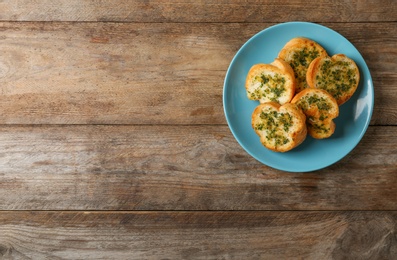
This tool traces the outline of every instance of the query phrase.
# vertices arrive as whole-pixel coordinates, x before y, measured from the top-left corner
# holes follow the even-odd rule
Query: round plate
[[[270,27],[256,34],[243,45],[232,60],[225,77],[223,93],[223,102],[225,115],[230,129],[239,144],[253,157],[264,164],[280,170],[292,172],[305,172],[317,170],[328,166],[338,161],[348,154],[360,141],[367,129],[372,115],[374,100],[373,84],[369,70],[363,58],[356,48],[345,38],[338,33],[326,27],[317,24],[305,22],[287,22]],[[259,63],[271,63],[277,56],[283,46],[294,37],[305,37],[313,40],[322,45],[330,56],[339,53],[344,54],[355,61],[360,71],[360,80],[358,88],[350,100],[340,106],[339,117],[334,120],[336,127],[335,133],[328,139],[317,140],[308,135],[303,143],[297,147],[285,153],[274,152],[264,147],[260,142],[259,137],[251,127],[251,117],[252,113],[259,102],[250,100],[246,97],[245,82],[246,76],[252,65]]]

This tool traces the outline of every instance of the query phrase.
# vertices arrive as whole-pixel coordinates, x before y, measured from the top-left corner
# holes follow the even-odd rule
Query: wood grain
[[[361,143],[343,160],[323,170],[310,173],[288,173],[274,170],[256,161],[239,146],[226,126],[90,126],[0,126],[0,209],[7,210],[213,210],[397,210],[396,198],[397,194],[397,153],[395,146],[397,142],[394,127],[370,127]]]
[[[392,259],[397,253],[397,212],[292,212],[114,212],[6,212],[0,212],[0,258],[5,259],[186,259],[278,259],[282,258],[307,259]]]
[[[0,259],[325,259],[394,259],[397,254],[397,152],[396,147],[397,97],[397,46],[396,5],[394,0],[366,1],[316,1],[315,5],[305,0],[272,1],[238,0],[209,1],[123,0],[42,0],[3,0],[0,6]],[[320,171],[308,173],[288,173],[272,169],[256,161],[239,146],[226,125],[222,101],[223,81],[230,62],[241,46],[256,33],[275,24],[294,20],[316,22],[338,31],[354,44],[367,62],[374,82],[375,108],[369,129],[357,147],[342,160]]]
[[[260,1],[254,0],[244,1],[238,0],[230,1],[195,1],[187,0],[172,2],[165,0],[148,1],[130,0],[113,1],[109,0],[96,1],[92,0],[46,0],[42,1],[26,0],[13,1],[6,0],[0,2],[0,20],[7,21],[107,21],[130,22],[218,22],[222,23],[235,22],[279,22],[301,20],[320,22],[373,22],[388,21],[395,22],[396,6],[394,0],[362,1],[330,1],[324,0],[316,1],[315,6],[310,2],[303,0],[275,1]]]
[[[228,66],[234,55],[244,42],[256,33],[273,24],[197,23],[150,23],[126,23],[3,23],[0,27],[0,124],[225,124],[222,101],[223,82]],[[372,124],[379,125],[397,125],[397,102],[393,99],[396,95],[397,73],[395,63],[397,57],[396,44],[397,28],[394,23],[362,23],[356,24],[332,23],[325,25],[341,33],[355,44],[366,60],[371,71],[375,87],[375,110],[373,115]]]

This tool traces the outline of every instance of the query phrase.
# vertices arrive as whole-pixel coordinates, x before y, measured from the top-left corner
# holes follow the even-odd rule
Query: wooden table
[[[397,259],[397,10],[395,1],[317,1],[315,7],[308,1],[186,1],[119,1],[103,0],[7,1],[0,2],[0,253],[0,259],[298,259]],[[369,128],[359,145],[341,161],[320,171],[305,173],[291,173],[275,170],[255,160],[240,147],[228,128],[223,111],[222,95],[225,73],[236,51],[254,34],[277,23],[297,20],[313,22],[326,26],[342,34],[356,46],[366,60],[372,75],[375,91],[375,107]]]

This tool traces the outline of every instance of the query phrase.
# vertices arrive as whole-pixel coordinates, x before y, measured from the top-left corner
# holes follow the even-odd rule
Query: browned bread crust
[[[288,41],[278,54],[278,58],[280,58],[288,63],[292,68],[295,74],[296,86],[296,92],[299,92],[308,87],[306,80],[306,73],[308,68],[310,64],[315,58],[320,57],[324,57],[328,56],[324,48],[316,42],[312,40],[302,37],[292,38],[289,42]]]
[[[336,100],[339,106],[341,105],[351,98],[358,86],[360,78],[358,67],[354,61],[343,54],[336,54],[331,57],[320,57],[315,59],[310,65],[307,71],[306,77],[308,84],[311,88],[316,88],[323,89],[330,93]]]
[[[334,133],[335,129],[335,124],[332,119],[336,118],[339,114],[339,107],[336,101],[327,91],[320,89],[309,88],[302,91],[295,96],[291,102],[298,105],[306,115],[306,120],[307,124],[308,134],[317,139],[321,139],[330,137]]]
[[[306,118],[303,112],[296,104],[288,103],[281,105],[275,102],[267,102],[257,106],[252,115],[252,127],[258,135],[262,144],[269,149],[278,152],[285,152],[294,148],[300,144],[305,140],[307,133],[306,122],[305,124]]]
[[[295,91],[295,83],[294,72],[287,62],[277,58],[270,64],[257,64],[251,67],[247,75],[245,86],[248,98],[252,100],[258,100],[262,103],[273,101],[282,104],[289,102],[293,98]]]

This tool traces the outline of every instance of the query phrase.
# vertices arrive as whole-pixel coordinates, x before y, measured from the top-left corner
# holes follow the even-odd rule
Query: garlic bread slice
[[[306,81],[306,73],[309,66],[311,62],[315,59],[319,57],[324,57],[328,56],[326,50],[319,44],[313,40],[301,37],[297,37],[292,39],[288,42],[285,45],[279,52],[278,57],[287,62],[293,69],[296,83],[296,91],[297,93],[309,87]]]
[[[327,91],[320,89],[309,88],[302,91],[295,96],[291,102],[297,105],[301,108],[303,112],[306,116],[306,120],[308,132],[308,134],[314,138],[318,139],[322,139],[330,137],[334,133],[335,129],[335,124],[332,119],[336,118],[339,114],[339,107],[336,101]]]
[[[281,105],[275,102],[267,102],[256,107],[252,115],[252,126],[256,133],[260,138],[261,143],[267,148],[273,151],[280,152],[286,152],[296,147],[304,141],[307,134],[307,130],[305,122],[306,118],[303,112],[296,104],[288,103]]]
[[[306,78],[309,86],[313,88],[324,89],[334,97],[339,105],[341,105],[350,99],[356,90],[358,86],[360,78],[359,69],[354,61],[343,54],[336,54],[331,57],[320,57],[315,59],[310,65],[307,71]]]
[[[257,64],[251,67],[247,75],[245,85],[247,97],[252,100],[259,100],[260,103],[271,102],[276,102],[280,104],[284,104],[291,101],[295,92],[295,82],[293,70],[287,63],[280,59],[276,58],[271,64]]]

